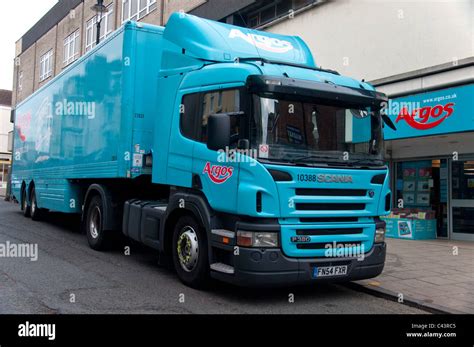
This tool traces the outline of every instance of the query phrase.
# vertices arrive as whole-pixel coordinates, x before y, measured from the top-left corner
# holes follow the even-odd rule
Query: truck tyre
[[[37,202],[35,190],[34,186],[31,191],[31,195],[30,200],[31,204],[30,209],[30,213],[32,220],[37,221],[41,219],[43,211],[38,207]]]
[[[208,282],[209,274],[208,248],[204,230],[194,218],[188,215],[180,218],[176,224],[174,229],[172,246],[173,254],[173,261],[175,269],[180,280],[185,284],[194,288],[202,288]]]
[[[26,189],[25,187],[22,191],[21,198],[21,210],[23,211],[23,215],[26,217],[29,217],[30,215],[30,207],[27,202],[27,198]]]
[[[91,199],[87,207],[86,215],[84,220],[85,224],[85,230],[87,237],[88,242],[90,247],[95,250],[103,250],[106,248],[108,240],[108,232],[103,229],[104,216],[104,212],[103,203],[101,197],[95,194]]]

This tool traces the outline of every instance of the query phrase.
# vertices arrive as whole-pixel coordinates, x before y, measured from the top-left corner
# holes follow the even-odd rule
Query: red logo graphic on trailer
[[[211,181],[217,184],[221,184],[228,180],[231,176],[232,178],[234,168],[232,166],[212,165],[208,161],[204,167],[203,174],[207,174]]]
[[[434,128],[441,124],[445,120],[452,115],[454,110],[453,108],[455,104],[451,102],[444,105],[428,106],[420,108],[414,109],[412,113],[410,114],[406,107],[402,109],[395,122],[397,123],[401,120],[405,120],[410,127],[420,130],[425,130]]]

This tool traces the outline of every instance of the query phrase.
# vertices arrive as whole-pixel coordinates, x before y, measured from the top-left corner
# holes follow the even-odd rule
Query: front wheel
[[[178,276],[183,283],[194,288],[200,288],[205,285],[209,277],[208,248],[204,230],[194,218],[190,216],[183,216],[178,221],[174,229],[173,238],[173,263]]]

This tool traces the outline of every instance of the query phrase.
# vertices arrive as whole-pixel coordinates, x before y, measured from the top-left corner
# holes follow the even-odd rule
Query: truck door
[[[207,148],[207,122],[210,114],[223,113],[239,112],[241,107],[240,102],[240,95],[241,91],[237,88],[229,88],[227,89],[215,89],[201,92],[199,109],[200,109],[197,125],[200,135],[194,146],[193,159],[193,174],[198,176],[202,185],[202,189],[206,196],[211,206],[215,209],[220,211],[235,212],[237,201],[237,191],[238,185],[239,165],[236,159],[232,154],[232,150],[236,148],[237,142],[239,138],[239,122],[233,117],[231,117],[231,136],[229,148],[223,148],[218,152]]]

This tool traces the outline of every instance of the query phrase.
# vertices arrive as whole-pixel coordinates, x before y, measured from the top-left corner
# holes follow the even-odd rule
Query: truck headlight
[[[374,242],[377,243],[381,243],[385,241],[385,230],[386,232],[385,226],[382,228],[377,228],[375,232],[375,237]]]
[[[241,231],[237,231],[237,245],[245,247],[267,248],[269,247],[274,248],[279,246],[279,233],[271,232],[259,232]]]
[[[376,218],[375,221],[376,221],[375,226],[375,233],[374,242],[377,243],[383,243],[385,240],[386,226],[386,222],[380,219],[381,218]]]

